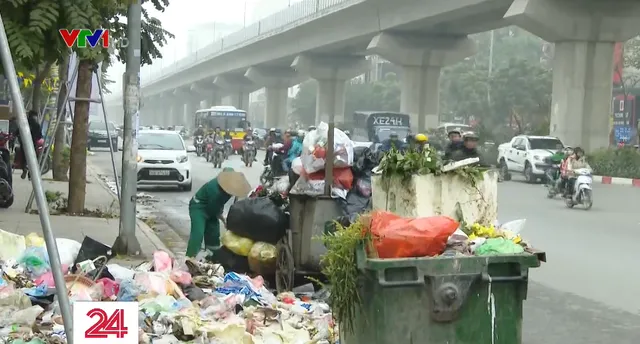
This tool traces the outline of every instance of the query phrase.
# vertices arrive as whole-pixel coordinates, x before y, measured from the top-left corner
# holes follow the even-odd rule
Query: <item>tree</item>
[[[59,34],[59,29],[78,28],[101,28],[109,30],[110,38],[113,42],[120,41],[126,36],[127,25],[119,20],[125,16],[129,3],[135,0],[10,0],[0,2],[0,11],[5,19],[11,18],[5,24],[13,54],[19,65],[27,70],[36,70],[36,79],[55,61],[61,60],[67,50]],[[68,210],[71,214],[84,212],[86,184],[86,155],[89,102],[76,100],[75,104],[69,180],[69,199]],[[124,51],[112,51],[98,46],[91,49],[73,49],[80,59],[75,98],[90,98],[93,74],[99,63],[103,63],[104,67],[108,68],[114,56],[118,61],[126,62],[126,55]],[[148,12],[143,8],[141,56],[142,64],[152,64],[152,59],[162,57],[159,50],[173,35],[162,29],[160,21],[149,16]],[[156,10],[163,11],[169,4],[169,0],[142,0],[143,3],[151,3]]]
[[[126,37],[127,25],[119,21],[121,17],[126,17],[129,1],[104,0],[100,1],[90,0],[74,1],[68,5],[66,16],[70,25],[64,27],[99,27],[108,29],[113,41],[120,41]],[[69,213],[80,213],[84,212],[86,183],[86,153],[90,102],[76,101],[74,112],[74,123],[72,136],[69,180],[69,197],[68,207]],[[100,48],[92,49],[75,49],[80,59],[76,91],[76,98],[90,98],[93,74],[99,63],[106,64],[106,69],[112,62],[112,53],[106,49]],[[141,34],[141,65],[151,64],[153,59],[162,57],[158,47],[164,46],[169,38],[174,38],[172,34],[161,28],[161,22],[156,18],[151,18],[144,8],[142,12],[143,20]],[[152,4],[156,10],[163,11],[169,4],[169,0],[153,0],[145,2]],[[126,51],[122,49],[113,54],[118,61],[126,62]]]

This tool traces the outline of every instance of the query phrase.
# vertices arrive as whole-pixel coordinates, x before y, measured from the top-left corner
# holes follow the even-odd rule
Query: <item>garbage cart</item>
[[[523,304],[527,294],[529,268],[539,267],[546,259],[544,253],[527,253],[509,256],[434,257],[401,259],[368,259],[364,249],[359,249],[357,258],[362,280],[360,290],[362,308],[356,312],[351,332],[340,326],[342,342],[348,344],[402,344],[406,343],[439,344],[521,344]]]
[[[327,221],[332,221],[341,215],[341,209],[336,199],[326,196],[289,195],[290,225],[285,236],[277,244],[278,253],[276,273],[276,287],[279,292],[293,289],[294,280],[296,275],[314,276],[320,273],[320,258],[326,251],[324,244],[318,239],[324,232]]]

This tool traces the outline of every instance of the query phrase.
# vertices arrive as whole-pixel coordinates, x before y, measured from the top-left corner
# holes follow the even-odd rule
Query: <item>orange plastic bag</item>
[[[440,254],[444,251],[448,239],[455,231],[459,227],[459,223],[451,218],[444,216],[440,216],[417,218],[404,218],[392,213],[383,211],[377,211],[371,214],[371,220],[370,229],[373,235],[373,244],[377,252],[378,258],[405,258],[414,257],[435,256]]]
[[[344,168],[333,168],[334,174],[334,186],[342,188],[349,191],[352,187],[354,178],[352,171],[350,167]],[[320,171],[316,172],[306,175],[307,179],[312,180],[323,180],[325,177],[325,170]]]

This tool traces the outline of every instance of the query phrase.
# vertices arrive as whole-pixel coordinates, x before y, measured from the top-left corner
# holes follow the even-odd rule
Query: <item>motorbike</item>
[[[207,140],[206,144],[205,145],[205,158],[207,162],[211,162],[211,161],[213,157],[213,143],[211,140]]]
[[[246,167],[251,167],[255,157],[255,142],[252,140],[248,141],[246,141],[243,146],[243,161]]]
[[[198,135],[195,139],[194,141],[196,149],[196,153],[198,157],[202,156],[204,152],[204,140],[202,136],[200,135]]]
[[[233,150],[232,141],[231,139],[225,139],[224,144],[224,157],[225,161],[227,159],[233,154]]]
[[[221,168],[222,164],[225,159],[224,158],[225,145],[224,141],[220,140],[217,140],[213,149],[212,157],[212,161],[214,166],[214,168]]]
[[[273,185],[277,177],[283,176],[288,174],[282,169],[282,164],[285,158],[282,149],[284,145],[280,143],[276,143],[269,147],[267,154],[271,154],[269,161],[270,163],[264,167],[264,169],[260,177],[260,183],[266,187],[269,187]]]
[[[568,208],[572,208],[576,205],[584,205],[585,210],[589,210],[593,205],[592,182],[592,170],[589,168],[581,168],[574,171],[575,177],[573,181],[573,191],[571,195],[565,199],[565,203]]]
[[[13,136],[7,133],[0,132],[0,208],[8,208],[14,203],[14,196],[12,188],[12,172],[10,158],[9,143]]]
[[[22,161],[21,151],[22,149],[20,143],[16,142],[15,147],[14,154],[13,169],[23,169],[26,164],[26,161]],[[52,163],[50,154],[43,159],[41,166],[41,175],[48,173],[51,169]],[[39,162],[41,157],[45,150],[45,145],[44,139],[41,139],[36,142],[35,148],[36,154]]]

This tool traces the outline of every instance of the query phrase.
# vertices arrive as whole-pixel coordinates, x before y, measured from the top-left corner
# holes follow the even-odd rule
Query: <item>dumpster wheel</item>
[[[276,280],[276,288],[278,293],[292,290],[294,279],[294,269],[295,271],[294,261],[291,249],[286,236],[278,242],[277,247],[278,256],[277,257],[277,264],[275,280]]]

